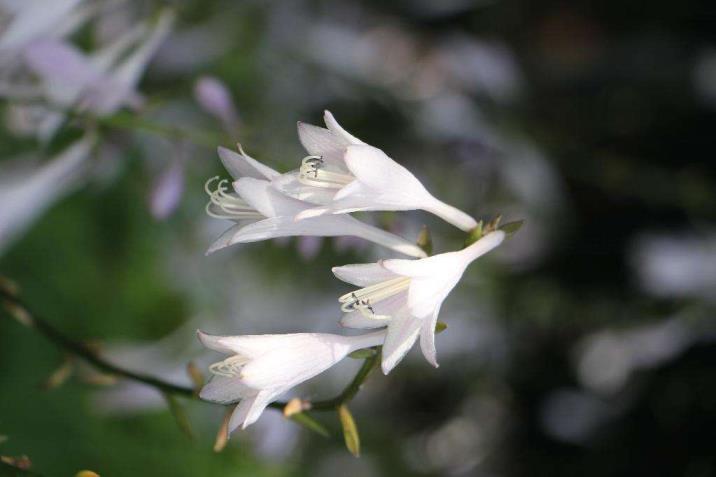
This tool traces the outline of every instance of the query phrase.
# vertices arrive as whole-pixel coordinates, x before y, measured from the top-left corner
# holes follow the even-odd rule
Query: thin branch
[[[195,389],[171,383],[154,377],[131,371],[108,362],[84,343],[73,340],[58,330],[51,324],[30,311],[27,305],[19,297],[0,286],[0,297],[4,303],[6,312],[24,325],[35,330],[61,348],[82,359],[101,371],[150,386],[166,394],[178,395],[189,398],[198,398]],[[378,361],[379,352],[366,359],[354,378],[340,394],[333,398],[311,403],[311,410],[320,411],[333,411],[339,406],[351,400],[357,393],[366,378]],[[287,403],[279,400],[268,405],[272,409],[283,410]]]

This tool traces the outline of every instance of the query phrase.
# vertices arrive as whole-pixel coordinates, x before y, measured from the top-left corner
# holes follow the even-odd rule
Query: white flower
[[[56,201],[71,190],[82,178],[85,172],[85,164],[95,140],[93,135],[88,134],[82,139],[74,143],[59,154],[40,167],[30,172],[15,172],[7,170],[0,170],[0,253],[40,215]]]
[[[43,0],[22,0],[14,2],[1,2],[0,7],[0,12],[12,14],[12,19],[5,27],[0,35],[0,59],[10,59],[30,43],[40,38],[58,37],[68,33],[79,25],[86,16],[82,12],[88,8],[77,8],[83,2],[79,0],[54,0],[50,2]]]
[[[300,198],[320,205],[296,215],[298,220],[328,214],[340,214],[358,211],[409,210],[423,209],[466,231],[473,229],[477,224],[472,217],[432,196],[412,173],[389,157],[381,150],[366,144],[344,130],[327,110],[324,116],[327,129],[300,123],[298,129],[300,140],[310,155],[304,159],[298,173],[288,175],[276,183],[277,187]]]
[[[207,348],[231,355],[224,360],[211,365],[209,369],[214,375],[208,384],[203,387],[200,393],[202,399],[225,404],[240,401],[231,417],[228,428],[230,433],[240,425],[243,429],[257,420],[265,408],[279,396],[299,384],[325,371],[354,351],[378,345],[384,341],[385,331],[375,332],[357,336],[344,336],[331,334],[305,333],[269,335],[214,336],[198,331],[199,339]]]
[[[461,278],[467,266],[473,261],[498,246],[505,238],[504,231],[494,231],[462,250],[445,253],[418,260],[384,260],[374,264],[357,264],[333,268],[333,273],[341,280],[364,288],[346,294],[339,298],[342,311],[346,312],[341,321],[342,326],[357,328],[375,328],[387,326],[388,330],[383,349],[382,370],[387,374],[404,356],[420,335],[421,350],[428,362],[437,367],[434,333],[440,308],[444,300]]]
[[[136,87],[151,58],[169,32],[174,16],[170,11],[163,11],[153,26],[141,23],[98,50],[86,54],[68,42],[52,37],[37,40],[23,48],[22,56],[27,67],[38,79],[35,83],[8,84],[0,86],[0,95],[11,99],[43,98],[53,106],[68,109],[86,110],[98,116],[111,115],[124,106],[138,107],[142,101],[141,95],[136,91]],[[49,140],[65,120],[65,113],[48,108],[38,115],[38,123],[35,128],[40,139]],[[28,108],[28,105],[17,105],[16,108]]]
[[[395,235],[364,223],[348,215],[322,216],[295,222],[294,217],[301,212],[310,208],[312,204],[285,195],[271,186],[270,180],[278,176],[278,173],[243,153],[239,154],[219,147],[219,154],[226,168],[237,180],[233,183],[234,193],[227,190],[227,180],[218,181],[217,189],[212,191],[209,187],[214,178],[207,183],[207,192],[212,200],[207,207],[207,213],[214,217],[232,220],[238,223],[222,234],[206,253],[210,253],[233,244],[251,242],[286,236],[355,236],[368,240],[413,257],[425,257],[424,251],[417,246]]]

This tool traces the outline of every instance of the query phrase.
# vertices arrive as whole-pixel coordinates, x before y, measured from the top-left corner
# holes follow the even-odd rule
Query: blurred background
[[[339,333],[337,297],[347,289],[330,274],[330,266],[371,261],[391,254],[355,240],[296,239],[235,246],[205,258],[204,251],[229,224],[205,215],[204,181],[223,172],[214,148],[240,141],[249,154],[283,172],[294,168],[305,154],[296,135],[296,120],[321,125],[322,110],[329,109],[348,131],[382,150],[415,173],[435,195],[479,218],[526,219],[525,226],[496,252],[473,264],[441,310],[448,329],[437,338],[439,369],[432,369],[415,349],[389,377],[374,373],[351,406],[362,436],[362,456],[356,460],[345,450],[334,415],[318,415],[334,436],[324,439],[268,410],[249,430],[236,433],[223,453],[211,451],[224,410],[206,403],[185,402],[195,439],[182,435],[161,396],[152,389],[95,374],[13,320],[0,319],[0,456],[28,455],[35,473],[58,477],[89,468],[103,475],[349,476],[716,475],[716,322],[716,165],[712,157],[716,104],[716,10],[710,2],[448,0],[438,1],[259,1],[1,0],[0,10],[0,93],[4,120],[0,132],[0,273],[16,281],[33,310],[76,339],[92,343],[114,362],[181,384],[190,384],[185,368],[190,360],[203,367],[215,357],[196,343],[195,328],[218,334],[318,331]],[[422,212],[370,214],[374,222],[412,239],[428,224],[438,253],[462,247],[460,231]],[[360,362],[348,360],[292,394],[315,399],[331,396],[344,386]],[[62,386],[47,389],[47,378],[64,365],[73,373]],[[106,72],[101,78],[82,72],[88,61]]]

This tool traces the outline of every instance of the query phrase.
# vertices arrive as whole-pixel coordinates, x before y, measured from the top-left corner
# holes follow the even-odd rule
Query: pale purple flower
[[[196,82],[194,90],[194,95],[197,102],[205,111],[218,119],[224,126],[228,132],[235,132],[238,119],[237,110],[232,99],[230,92],[224,83],[214,77],[204,76]]]

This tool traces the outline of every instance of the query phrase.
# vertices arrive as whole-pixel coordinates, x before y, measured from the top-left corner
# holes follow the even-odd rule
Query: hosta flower
[[[365,143],[344,130],[327,110],[324,116],[327,129],[300,123],[298,129],[300,140],[311,155],[303,159],[299,172],[276,182],[283,191],[320,205],[296,215],[299,220],[326,214],[340,214],[358,211],[409,210],[423,209],[466,231],[473,229],[477,222],[465,213],[433,197],[412,173],[389,157],[382,151]]]
[[[88,134],[36,169],[29,171],[12,171],[6,166],[0,170],[0,252],[24,231],[33,221],[56,201],[70,191],[84,177],[86,161],[95,142],[95,136]]]
[[[152,26],[142,23],[121,35],[114,41],[93,52],[86,54],[68,42],[52,37],[34,41],[22,49],[22,57],[27,67],[38,80],[34,83],[16,85],[10,84],[0,88],[0,94],[10,99],[43,98],[55,108],[84,110],[99,116],[112,114],[124,106],[138,107],[143,99],[135,89],[150,60],[170,30],[174,15],[169,11],[164,11]],[[49,107],[38,117],[36,129],[39,137],[45,140],[50,139],[65,119],[65,114]],[[27,108],[31,106],[19,105],[15,108]]]
[[[206,253],[210,253],[233,244],[251,242],[286,236],[356,236],[373,242],[410,256],[424,257],[425,253],[420,247],[390,233],[364,223],[348,215],[322,216],[300,221],[294,220],[295,216],[301,212],[310,208],[312,204],[285,195],[271,186],[270,179],[278,176],[277,172],[259,163],[244,153],[238,154],[220,147],[219,154],[228,171],[235,177],[241,177],[233,183],[233,191],[229,190],[227,180],[218,181],[216,190],[208,188],[216,178],[207,183],[207,191],[211,200],[207,207],[207,213],[214,217],[235,221],[236,224],[223,233]]]
[[[352,352],[381,344],[385,336],[384,330],[357,336],[344,336],[331,334],[305,333],[270,335],[214,336],[198,331],[199,339],[206,347],[230,355],[225,359],[210,366],[213,377],[200,391],[201,399],[225,404],[240,401],[231,417],[228,428],[230,433],[239,426],[244,428],[256,421],[267,406],[288,390],[328,369]]]
[[[387,326],[387,334],[383,349],[382,370],[387,374],[404,356],[420,335],[421,350],[428,362],[437,367],[434,332],[442,303],[461,278],[467,266],[473,261],[498,246],[505,238],[504,231],[493,231],[463,250],[440,254],[417,260],[404,260],[400,259],[384,260],[374,264],[358,264],[332,268],[339,279],[362,288],[346,294],[339,298],[344,315],[341,321],[342,325],[355,328],[375,328]]]

